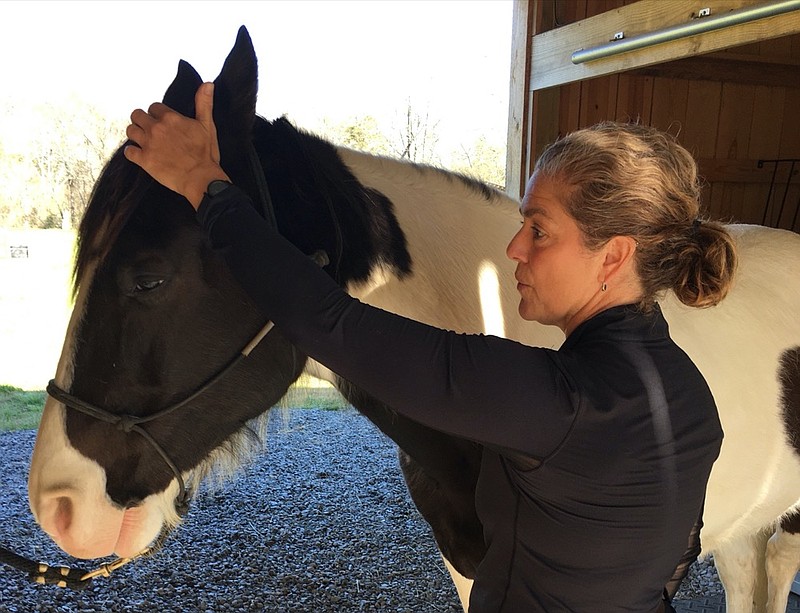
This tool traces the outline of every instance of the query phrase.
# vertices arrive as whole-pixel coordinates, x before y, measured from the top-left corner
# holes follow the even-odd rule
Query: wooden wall
[[[635,120],[673,133],[695,156],[705,181],[704,206],[708,214],[715,218],[748,223],[761,223],[800,231],[800,160],[800,33],[711,53],[529,92],[528,155],[523,163],[523,176],[528,176],[534,160],[546,144],[571,131],[604,120]],[[628,0],[557,0],[537,3],[534,19],[538,32],[570,23],[635,2]],[[798,159],[788,191],[784,187],[789,176],[790,163],[779,164],[776,176],[782,183],[773,190],[765,216],[775,164],[767,163],[759,167],[759,160]],[[778,212],[785,193],[786,203],[779,219]]]

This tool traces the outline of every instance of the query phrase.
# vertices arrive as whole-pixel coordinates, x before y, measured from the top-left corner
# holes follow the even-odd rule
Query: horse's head
[[[30,505],[39,523],[66,552],[78,557],[131,556],[146,547],[164,528],[177,523],[176,496],[185,481],[190,492],[213,459],[240,452],[251,431],[246,424],[273,405],[300,373],[306,360],[275,331],[268,335],[250,355],[180,408],[137,426],[133,423],[189,397],[224,368],[266,323],[232,279],[220,254],[213,251],[202,234],[189,204],[156,183],[123,157],[121,148],[110,160],[98,182],[80,229],[75,272],[76,302],[55,379],[55,397],[47,399],[31,466],[29,486]],[[256,58],[247,34],[243,29],[216,82],[215,114],[224,168],[259,203],[258,160],[251,146],[257,86]],[[194,115],[194,95],[202,80],[192,67],[182,61],[175,79],[167,91],[163,102],[186,115]],[[118,424],[108,423],[74,407],[75,403],[92,406],[107,416],[129,415]]]

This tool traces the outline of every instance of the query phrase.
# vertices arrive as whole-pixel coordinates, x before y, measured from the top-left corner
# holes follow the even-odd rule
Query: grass
[[[0,432],[33,429],[37,428],[45,400],[46,393],[42,391],[28,391],[9,385],[0,385]],[[333,387],[301,377],[297,384],[293,385],[278,406],[295,409],[312,408],[334,411],[350,406]]]
[[[37,428],[45,400],[45,391],[27,391],[8,385],[0,385],[0,431],[11,431]]]

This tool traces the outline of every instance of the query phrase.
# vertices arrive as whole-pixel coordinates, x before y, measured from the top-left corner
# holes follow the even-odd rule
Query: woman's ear
[[[604,247],[605,257],[602,265],[604,276],[603,282],[609,282],[620,278],[620,274],[624,279],[628,274],[635,272],[634,261],[634,257],[637,245],[636,240],[631,237],[619,235],[611,238]]]

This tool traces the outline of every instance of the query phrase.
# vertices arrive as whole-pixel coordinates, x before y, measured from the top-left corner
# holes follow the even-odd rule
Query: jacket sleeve
[[[559,353],[491,336],[460,334],[435,328],[365,304],[350,296],[314,263],[264,222],[242,191],[233,186],[214,199],[205,199],[198,210],[198,218],[214,248],[223,252],[231,272],[252,299],[288,340],[308,355],[404,415],[434,429],[540,459],[550,454],[564,440],[578,409],[578,395]]]

